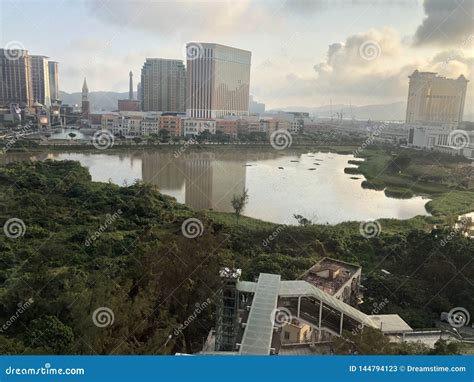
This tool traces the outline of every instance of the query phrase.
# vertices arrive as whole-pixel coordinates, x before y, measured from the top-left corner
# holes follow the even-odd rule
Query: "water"
[[[387,198],[382,191],[364,189],[360,186],[365,177],[345,174],[344,169],[353,156],[330,153],[295,153],[246,149],[218,150],[197,153],[190,150],[176,156],[172,150],[130,152],[126,151],[109,153],[105,150],[88,153],[58,152],[40,155],[31,159],[76,160],[88,168],[94,181],[111,181],[119,185],[130,184],[137,179],[157,185],[163,193],[171,196],[195,209],[213,209],[217,211],[232,212],[231,202],[233,195],[241,195],[246,188],[250,197],[242,215],[277,223],[296,224],[293,214],[299,214],[317,223],[335,224],[346,221],[363,221],[382,218],[408,219],[417,215],[428,215],[423,205],[430,200],[418,196],[408,199]],[[3,162],[23,159],[26,154],[8,153]]]

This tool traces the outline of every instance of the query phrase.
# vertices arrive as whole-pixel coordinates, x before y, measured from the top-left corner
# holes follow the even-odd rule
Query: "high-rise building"
[[[249,95],[251,52],[213,43],[199,43],[191,42],[186,45],[187,59],[187,115],[193,118],[221,118],[228,115],[248,115],[249,105]]]
[[[32,97],[32,86],[30,72],[30,62],[27,50],[13,49],[15,50],[0,49],[0,107],[9,108],[11,104],[16,104],[22,107],[30,108],[33,102]]]
[[[48,57],[36,55],[29,55],[30,62],[31,72],[32,89],[33,93],[33,100],[40,103],[45,106],[50,107],[51,105],[51,98],[50,87],[49,72]]]
[[[185,112],[186,106],[185,99],[186,87],[186,70],[182,61],[178,60],[154,58],[147,58],[142,68],[141,75],[141,110],[146,111],[179,112]]]
[[[462,75],[455,79],[450,79],[440,76],[432,72],[420,72],[416,69],[413,74],[410,76],[406,118],[407,123],[433,122],[446,123],[458,123],[462,121],[464,110],[466,92],[468,80]]]
[[[118,100],[118,111],[139,111],[140,109],[140,104],[139,100],[135,100],[134,98],[133,83],[133,74],[131,70],[129,73],[129,94],[128,99],[126,99]]]
[[[51,100],[52,102],[56,101],[60,99],[59,92],[59,80],[58,67],[58,63],[54,61],[49,61],[48,63],[49,77],[49,83]]]

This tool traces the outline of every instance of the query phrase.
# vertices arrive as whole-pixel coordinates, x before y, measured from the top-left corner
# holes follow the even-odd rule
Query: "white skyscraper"
[[[227,115],[248,116],[251,52],[213,43],[201,43],[191,42],[186,45],[187,61],[187,113],[190,118],[221,118]]]

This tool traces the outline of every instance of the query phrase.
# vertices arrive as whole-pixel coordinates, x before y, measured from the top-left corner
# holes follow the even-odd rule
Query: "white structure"
[[[213,43],[192,43],[187,44],[186,48],[187,56],[187,116],[193,118],[222,118],[227,115],[248,116],[249,104],[249,95],[251,52]]]
[[[202,119],[190,118],[188,119],[184,119],[183,124],[183,134],[186,138],[186,136],[192,136],[201,134],[205,131],[208,131],[211,135],[216,133],[216,120]]]
[[[466,92],[468,80],[462,75],[455,79],[450,79],[440,76],[432,72],[420,72],[416,69],[410,77],[407,104],[406,123],[424,123],[428,122],[443,123],[458,123],[462,121],[463,117]]]
[[[429,150],[434,150],[454,155],[463,155],[467,158],[474,159],[474,131],[469,131],[458,129],[454,129],[449,125],[434,125],[408,125],[409,130],[408,141],[408,146],[411,147]]]
[[[102,129],[106,129],[112,132],[116,136],[132,137],[147,136],[154,134],[158,134],[159,130],[159,120],[161,113],[155,112],[122,112],[118,113],[107,113],[102,115],[101,124]]]

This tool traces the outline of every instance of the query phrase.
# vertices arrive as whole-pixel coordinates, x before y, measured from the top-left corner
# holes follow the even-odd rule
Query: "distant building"
[[[243,116],[248,115],[251,56],[251,52],[214,43],[192,43],[187,44],[187,115],[192,118],[220,118],[230,115]]]
[[[34,55],[30,55],[29,58],[30,59],[32,88],[34,101],[38,102],[47,107],[51,107],[51,94],[50,89],[49,68],[48,57],[44,56]]]
[[[212,134],[216,133],[216,120],[205,119],[191,118],[187,118],[183,120],[183,134],[185,137],[199,135],[206,131]]]
[[[60,101],[59,84],[58,62],[52,61],[48,61],[49,83],[50,91],[51,103],[56,103],[59,99]]]
[[[249,114],[252,115],[260,115],[264,113],[265,111],[265,105],[264,103],[260,103],[254,100],[252,95],[250,95],[249,102]]]
[[[133,74],[131,70],[129,73],[129,100],[133,100],[134,99],[133,90]]]
[[[237,119],[219,119],[217,120],[216,121],[216,133],[221,133],[233,138],[237,138],[238,132],[239,120]]]
[[[140,92],[141,110],[146,111],[177,112],[185,112],[186,108],[185,104],[186,96],[186,70],[182,61],[178,60],[154,58],[147,58],[142,68],[141,75],[141,86]]]
[[[443,123],[452,123],[456,124],[461,122],[463,118],[466,92],[468,80],[462,75],[455,79],[450,79],[440,76],[432,72],[420,72],[416,69],[410,77],[408,95],[406,119],[406,123],[426,123],[430,122]]]
[[[33,103],[33,93],[30,73],[31,69],[28,51],[19,49],[11,50],[0,49],[0,107],[10,109],[10,105],[15,104],[22,108],[30,108]]]
[[[139,101],[137,100],[133,100],[127,99],[125,100],[118,100],[118,111],[140,111]]]
[[[181,136],[183,132],[183,118],[178,115],[172,115],[162,114],[159,119],[159,131],[164,130],[168,131],[169,135],[173,137]]]
[[[142,94],[141,89],[141,85],[140,81],[137,85],[137,99],[139,102],[139,107],[141,111],[142,109],[141,110],[142,101]]]

